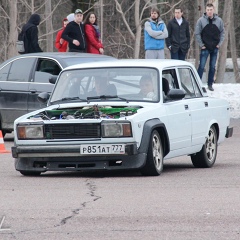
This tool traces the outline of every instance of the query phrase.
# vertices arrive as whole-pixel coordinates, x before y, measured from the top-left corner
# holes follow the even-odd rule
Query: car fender
[[[139,153],[147,153],[150,139],[151,134],[154,129],[156,129],[159,133],[162,141],[164,153],[164,157],[165,156],[169,153],[170,149],[169,137],[168,136],[167,130],[164,123],[160,121],[161,120],[156,118],[154,119],[150,119],[148,120],[144,123],[142,137],[139,149]]]
[[[213,119],[209,122],[208,127],[206,130],[206,138],[208,136],[209,130],[211,127],[212,126],[214,126],[216,130],[217,134],[217,139],[219,139],[219,134],[220,128],[219,130],[219,125],[216,119]]]

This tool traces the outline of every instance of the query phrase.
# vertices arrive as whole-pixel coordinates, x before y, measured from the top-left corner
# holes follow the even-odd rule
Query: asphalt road
[[[81,239],[95,239],[99,240],[114,239],[118,240],[135,239],[186,240],[198,239],[202,240],[206,239],[227,240],[240,239],[240,127],[240,120],[232,120],[231,124],[234,128],[234,136],[223,143],[219,146],[217,161],[212,169],[196,169],[192,165],[189,157],[176,158],[165,162],[163,175],[156,177],[144,177],[136,172],[73,173],[45,173],[38,177],[24,177],[14,169],[14,161],[10,154],[0,154],[0,240],[21,239],[42,239],[50,240]],[[6,149],[10,150],[13,143],[12,135],[7,135],[4,140]]]

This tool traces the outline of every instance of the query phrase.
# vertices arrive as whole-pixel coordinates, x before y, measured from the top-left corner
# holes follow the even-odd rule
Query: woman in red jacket
[[[97,19],[96,15],[92,12],[89,12],[84,23],[85,25],[85,32],[87,44],[87,52],[90,53],[99,54],[103,54],[104,52],[103,45],[100,38],[100,32],[99,28],[97,24]]]
[[[55,46],[58,50],[60,52],[66,52],[68,47],[68,42],[63,39],[62,39],[61,35],[62,37],[62,33],[68,23],[68,19],[66,18],[64,18],[63,21],[63,28],[58,32],[56,37]]]

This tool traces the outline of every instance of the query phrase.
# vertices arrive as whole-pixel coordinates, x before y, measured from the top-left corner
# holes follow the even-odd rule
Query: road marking
[[[8,228],[2,228],[3,223],[5,219],[5,216],[3,216],[3,217],[0,224],[0,233],[1,231],[12,230]]]

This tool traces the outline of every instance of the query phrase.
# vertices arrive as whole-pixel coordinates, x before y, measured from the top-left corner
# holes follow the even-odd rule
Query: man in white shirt
[[[171,58],[174,59],[185,60],[186,55],[188,50],[190,46],[190,39],[189,24],[183,16],[183,12],[181,8],[177,7],[174,11],[174,17],[173,19],[169,21],[167,28],[168,28],[168,37],[166,41],[167,46],[171,53]]]

